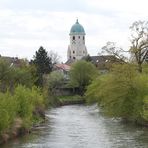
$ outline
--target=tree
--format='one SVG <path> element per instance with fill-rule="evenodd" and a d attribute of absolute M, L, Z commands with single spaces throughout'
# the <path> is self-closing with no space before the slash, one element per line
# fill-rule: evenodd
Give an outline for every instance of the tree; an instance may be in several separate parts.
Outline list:
<path fill-rule="evenodd" d="M 85 96 L 88 103 L 92 103 L 97 102 L 101 107 L 102 111 L 108 115 L 112 117 L 120 117 L 124 119 L 130 120 L 138 122 L 143 122 L 144 120 L 148 121 L 148 115 L 147 108 L 148 103 L 147 99 L 148 95 L 148 79 L 147 75 L 143 73 L 141 74 L 138 73 L 135 68 L 136 67 L 131 64 L 122 64 L 118 65 L 114 65 L 111 72 L 105 75 L 101 75 L 90 84 L 87 88 L 87 90 Z"/>
<path fill-rule="evenodd" d="M 112 42 L 108 41 L 105 46 L 102 47 L 102 53 L 107 53 L 107 54 L 115 56 L 118 60 L 119 58 L 119 61 L 123 63 L 126 59 L 127 61 L 127 59 L 123 53 L 128 52 L 128 51 L 123 50 L 121 47 L 117 47 L 115 43 L 116 42 Z"/>
<path fill-rule="evenodd" d="M 14 70 L 12 66 L 9 65 L 11 64 L 7 61 L 6 60 L 0 59 L 0 91 L 5 92 L 8 88 L 8 87 L 10 84 L 12 80 L 12 78 L 14 75 Z"/>
<path fill-rule="evenodd" d="M 46 80 L 47 86 L 49 90 L 52 94 L 55 94 L 56 89 L 60 87 L 60 85 L 61 87 L 64 82 L 64 74 L 60 72 L 56 71 L 54 71 L 50 73 L 46 78 Z"/>
<path fill-rule="evenodd" d="M 53 66 L 58 63 L 59 63 L 60 59 L 59 55 L 51 50 L 48 55 L 49 55 L 50 59 L 51 57 L 52 64 Z"/>
<path fill-rule="evenodd" d="M 142 65 L 144 61 L 145 61 L 148 56 L 148 21 L 135 21 L 130 28 L 131 30 L 131 44 L 130 51 L 132 55 L 133 55 L 135 60 L 138 65 L 138 71 L 141 72 L 142 72 Z"/>
<path fill-rule="evenodd" d="M 83 57 L 83 61 L 84 60 L 88 62 L 91 62 L 92 60 L 90 55 L 88 54 L 87 56 Z"/>
<path fill-rule="evenodd" d="M 38 86 L 42 86 L 43 84 L 43 75 L 46 74 L 50 73 L 52 70 L 52 63 L 51 59 L 48 55 L 47 51 L 41 46 L 38 51 L 36 51 L 34 58 L 35 59 L 31 62 L 35 64 L 37 69 L 37 73 L 38 79 L 36 83 Z"/>
<path fill-rule="evenodd" d="M 70 72 L 70 85 L 73 87 L 77 87 L 79 88 L 79 92 L 82 96 L 83 95 L 87 85 L 89 85 L 93 79 L 97 76 L 97 70 L 96 68 L 92 63 L 84 61 L 85 60 L 80 60 L 82 61 L 78 61 L 72 65 Z"/>
<path fill-rule="evenodd" d="M 34 83 L 36 79 L 36 78 L 34 74 L 34 71 L 36 71 L 32 69 L 35 68 L 30 65 L 25 65 L 25 62 L 22 66 L 21 64 L 21 67 L 17 67 L 8 62 L 8 61 L 1 59 L 0 62 L 0 91 L 5 92 L 9 89 L 12 93 L 14 89 L 18 84 L 26 85 L 24 86 L 28 87 L 32 87 L 32 86 Z"/>

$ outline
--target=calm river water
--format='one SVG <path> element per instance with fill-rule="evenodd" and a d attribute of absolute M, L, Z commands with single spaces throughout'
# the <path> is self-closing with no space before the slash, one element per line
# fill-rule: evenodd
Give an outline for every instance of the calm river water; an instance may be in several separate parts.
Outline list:
<path fill-rule="evenodd" d="M 0 147 L 3 148 L 148 148 L 148 129 L 143 127 L 136 127 L 132 125 L 126 124 L 121 123 L 120 121 L 105 117 L 101 114 L 96 106 L 72 105 L 68 106 L 64 106 L 57 108 L 51 109 L 47 111 L 47 116 L 48 120 L 45 124 L 38 128 L 30 134 L 17 139 L 13 140 L 6 144 Z"/>

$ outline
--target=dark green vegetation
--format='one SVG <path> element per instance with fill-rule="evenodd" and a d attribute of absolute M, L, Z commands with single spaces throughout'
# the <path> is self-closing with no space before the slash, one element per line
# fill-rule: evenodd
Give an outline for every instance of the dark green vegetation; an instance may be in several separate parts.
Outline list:
<path fill-rule="evenodd" d="M 33 59 L 32 62 L 36 67 L 36 72 L 37 78 L 36 85 L 41 86 L 43 86 L 43 75 L 45 74 L 49 74 L 52 70 L 52 65 L 53 67 L 52 62 L 52 60 L 50 56 L 49 58 L 47 51 L 41 46 L 37 52 L 36 50 L 36 53 L 34 57 L 34 61 Z"/>

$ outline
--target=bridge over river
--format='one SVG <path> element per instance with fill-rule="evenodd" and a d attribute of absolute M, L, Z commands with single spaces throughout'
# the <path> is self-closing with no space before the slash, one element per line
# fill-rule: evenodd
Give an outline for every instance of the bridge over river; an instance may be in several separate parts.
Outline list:
<path fill-rule="evenodd" d="M 143 127 L 137 127 L 133 125 L 122 123 L 118 120 L 113 119 L 106 117 L 101 114 L 96 106 L 72 105 L 68 106 L 64 106 L 57 108 L 49 109 L 46 114 L 47 114 L 48 121 L 43 125 L 39 127 L 30 134 L 16 139 L 9 142 L 0 148 L 148 148 L 148 129 Z"/>

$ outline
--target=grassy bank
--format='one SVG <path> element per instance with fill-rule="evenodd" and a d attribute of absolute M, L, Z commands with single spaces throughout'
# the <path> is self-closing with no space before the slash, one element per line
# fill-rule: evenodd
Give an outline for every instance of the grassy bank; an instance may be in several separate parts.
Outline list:
<path fill-rule="evenodd" d="M 70 95 L 72 96 L 68 95 L 70 96 L 59 96 L 57 97 L 60 102 L 60 105 L 66 105 L 77 104 L 81 104 L 85 103 L 85 101 L 83 97 L 78 95 Z"/>

